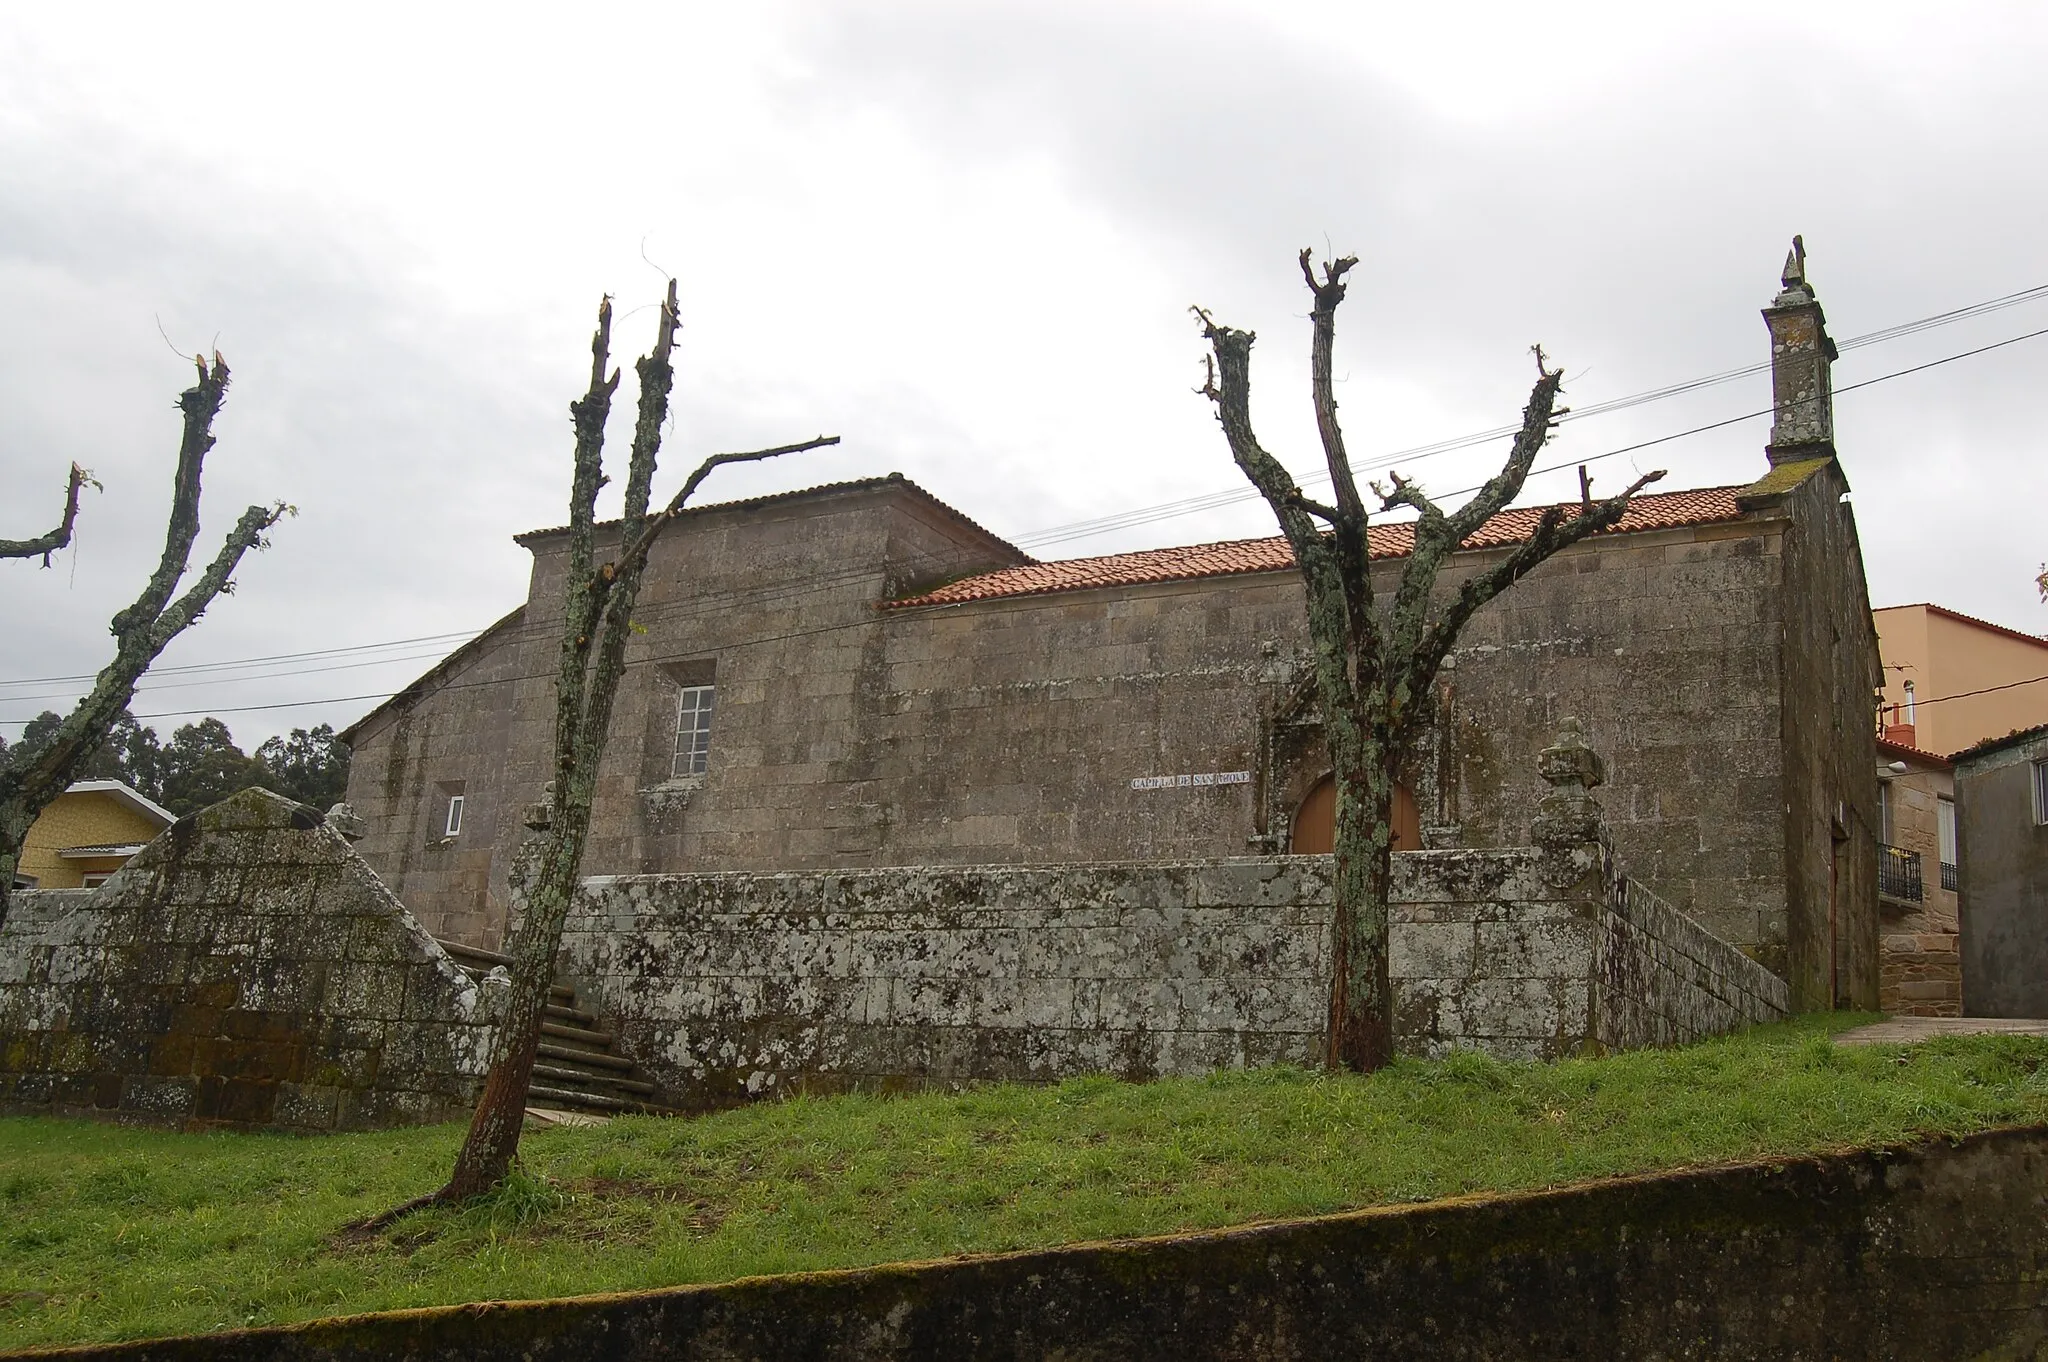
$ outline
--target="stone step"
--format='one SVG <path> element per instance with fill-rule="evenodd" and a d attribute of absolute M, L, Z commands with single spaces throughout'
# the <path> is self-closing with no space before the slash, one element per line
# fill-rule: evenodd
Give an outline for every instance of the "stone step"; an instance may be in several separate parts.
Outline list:
<path fill-rule="evenodd" d="M 503 966 L 509 970 L 515 964 L 511 956 L 455 941 L 439 940 L 439 943 L 450 956 L 463 963 L 480 965 L 486 972 L 492 967 Z"/>
<path fill-rule="evenodd" d="M 629 1072 L 634 1066 L 633 1060 L 603 1051 L 584 1050 L 552 1045 L 542 1042 L 536 1050 L 539 1057 L 590 1067 L 598 1067 Z"/>
<path fill-rule="evenodd" d="M 561 1105 L 573 1110 L 590 1109 L 609 1111 L 631 1111 L 640 1109 L 641 1104 L 625 1099 L 598 1094 L 534 1085 L 529 1088 L 529 1102 L 540 1105 Z"/>
<path fill-rule="evenodd" d="M 474 978 L 480 979 L 496 967 L 512 968 L 514 962 L 511 956 L 458 942 L 437 939 L 438 943 L 451 958 Z M 551 1003 L 574 1007 L 576 997 L 573 986 L 562 984 L 553 984 L 549 991 Z"/>
<path fill-rule="evenodd" d="M 567 1004 L 551 1003 L 543 1009 L 546 1019 L 587 1028 L 594 1028 L 598 1019 L 595 1013 Z"/>
<path fill-rule="evenodd" d="M 535 1078 L 554 1083 L 571 1083 L 592 1085 L 646 1095 L 658 1090 L 654 1083 L 625 1076 L 615 1071 L 589 1071 L 536 1063 L 532 1071 Z"/>
<path fill-rule="evenodd" d="M 615 1040 L 612 1033 L 552 1022 L 544 1021 L 540 1028 L 542 1035 L 581 1043 L 608 1051 Z"/>

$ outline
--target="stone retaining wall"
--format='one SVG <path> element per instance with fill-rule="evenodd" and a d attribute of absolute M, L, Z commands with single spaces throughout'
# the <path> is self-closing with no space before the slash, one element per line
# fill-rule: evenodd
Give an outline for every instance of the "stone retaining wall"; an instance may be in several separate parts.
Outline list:
<path fill-rule="evenodd" d="M 99 889 L 15 893 L 0 938 L 0 1112 L 101 1115 L 171 1124 L 315 1131 L 380 1127 L 466 1116 L 486 1064 L 489 1026 L 480 992 L 318 813 L 264 791 L 250 790 L 176 823 Z"/>
<path fill-rule="evenodd" d="M 1613 876 L 1601 916 L 1596 974 L 1598 1024 L 1594 1033 L 1604 1049 L 1681 1044 L 1789 1015 L 1789 986 L 1741 952 L 1712 935 L 1638 883 Z"/>
<path fill-rule="evenodd" d="M 1318 1059 L 1326 1009 L 1330 858 L 1268 857 L 1188 862 L 598 878 L 585 884 L 565 935 L 562 966 L 676 1105 L 698 1109 L 791 1090 L 899 1089 L 977 1080 L 1047 1081 L 1093 1071 L 1133 1078 Z M 1584 847 L 1408 852 L 1396 857 L 1391 957 L 1400 1047 L 1423 1056 L 1471 1045 L 1508 1058 L 1549 1059 L 1594 1048 L 1673 1043 L 1786 1015 L 1786 987 L 1752 961 L 1618 876 L 1599 843 Z"/>
<path fill-rule="evenodd" d="M 1605 1362 L 1823 1362 L 1839 1358 L 1918 1362 L 2038 1358 L 2048 1351 L 2048 1131 L 2036 1127 L 1908 1147 L 1604 1181 L 1557 1191 L 1377 1209 L 1303 1221 L 1131 1242 L 555 1301 L 464 1305 L 189 1338 L 104 1345 L 56 1354 L 82 1362 L 353 1362 L 399 1356 L 423 1362 L 471 1362 L 518 1356 L 526 1362 L 688 1362 L 1067 1359 L 1071 1362 L 1284 1362 L 1367 1357 L 1383 1362 Z"/>

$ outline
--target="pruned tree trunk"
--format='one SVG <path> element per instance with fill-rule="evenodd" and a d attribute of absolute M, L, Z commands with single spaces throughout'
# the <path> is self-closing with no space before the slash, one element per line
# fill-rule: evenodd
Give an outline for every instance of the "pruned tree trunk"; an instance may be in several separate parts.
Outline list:
<path fill-rule="evenodd" d="M 216 441 L 210 429 L 225 399 L 230 371 L 216 352 L 210 369 L 204 358 L 197 359 L 198 381 L 179 396 L 183 427 L 164 548 L 158 566 L 136 601 L 113 617 L 116 655 L 97 676 L 93 687 L 28 762 L 0 772 L 0 925 L 5 923 L 9 894 L 23 843 L 38 814 L 68 786 L 72 773 L 97 751 L 132 699 L 138 679 L 172 639 L 195 623 L 217 596 L 233 591 L 232 575 L 246 551 L 265 546 L 264 534 L 292 509 L 283 504 L 247 507 L 211 563 L 182 595 L 172 596 L 188 567 L 191 549 L 199 533 L 202 462 Z M 64 521 L 56 532 L 30 543 L 54 548 L 69 540 L 80 485 L 91 478 L 74 464 Z"/>
<path fill-rule="evenodd" d="M 1376 599 L 1370 573 L 1369 514 L 1350 465 L 1337 412 L 1333 379 L 1334 321 L 1355 256 L 1324 264 L 1319 277 L 1305 248 L 1298 263 L 1312 295 L 1311 396 L 1335 505 L 1307 499 L 1288 470 L 1259 444 L 1249 414 L 1251 334 L 1218 324 L 1204 309 L 1194 309 L 1210 347 L 1205 387 L 1237 464 L 1268 503 L 1291 547 L 1305 588 L 1313 674 L 1326 732 L 1335 789 L 1334 896 L 1330 957 L 1332 970 L 1325 1057 L 1328 1067 L 1371 1072 L 1393 1058 L 1393 1004 L 1389 967 L 1393 783 L 1428 721 L 1428 700 L 1439 668 L 1473 613 L 1557 551 L 1619 522 L 1635 492 L 1664 475 L 1651 472 L 1616 497 L 1595 502 L 1582 469 L 1580 507 L 1569 519 L 1556 507 L 1545 512 L 1531 538 L 1445 594 L 1435 590 L 1440 569 L 1458 547 L 1517 496 L 1556 419 L 1561 377 L 1536 349 L 1538 376 L 1507 464 L 1467 504 L 1446 514 L 1413 483 L 1391 474 L 1391 492 L 1373 484 L 1378 513 L 1414 511 L 1413 544 L 1389 599 Z"/>
<path fill-rule="evenodd" d="M 680 512 L 710 472 L 724 464 L 755 461 L 839 443 L 835 435 L 753 452 L 717 454 L 703 461 L 662 510 L 649 514 L 650 495 L 673 381 L 671 350 L 678 321 L 676 284 L 671 280 L 662 306 L 657 340 L 651 353 L 636 362 L 640 391 L 617 556 L 598 564 L 594 536 L 596 494 L 605 481 L 602 469 L 604 430 L 619 375 L 609 369 L 610 299 L 600 306 L 588 390 L 570 407 L 576 434 L 562 637 L 558 663 L 552 807 L 545 824 L 522 852 L 527 874 L 521 916 L 509 951 L 514 961 L 506 1009 L 495 1035 L 492 1059 L 474 1117 L 448 1183 L 432 1195 L 379 1218 L 388 1219 L 421 1204 L 460 1201 L 486 1192 L 506 1177 L 516 1156 L 548 992 L 564 926 L 579 878 L 596 785 L 632 624 L 631 615 L 649 550 L 660 529 Z"/>
<path fill-rule="evenodd" d="M 73 463 L 70 468 L 63 512 L 56 528 L 37 537 L 25 540 L 0 539 L 0 558 L 21 558 L 42 556 L 44 568 L 50 567 L 50 556 L 70 543 L 79 508 L 81 492 L 88 483 L 98 486 L 88 471 Z"/>

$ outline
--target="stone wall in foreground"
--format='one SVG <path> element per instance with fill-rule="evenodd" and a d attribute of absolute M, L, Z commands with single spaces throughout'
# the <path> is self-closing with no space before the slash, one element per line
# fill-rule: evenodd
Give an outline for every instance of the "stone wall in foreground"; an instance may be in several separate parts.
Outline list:
<path fill-rule="evenodd" d="M 0 933 L 0 1112 L 98 1115 L 168 1124 L 317 1131 L 368 1128 L 465 1117 L 484 1071 L 490 1029 L 479 987 L 461 971 L 318 813 L 261 790 L 249 790 L 175 824 L 97 890 L 17 892 Z"/>
<path fill-rule="evenodd" d="M 469 1304 L 188 1338 L 101 1345 L 62 1354 L 86 1362 L 344 1362 L 401 1355 L 417 1362 L 556 1362 L 810 1359 L 839 1362 L 923 1359 L 1285 1362 L 1368 1357 L 1381 1362 L 1601 1362 L 1648 1358 L 1674 1362 L 1954 1362 L 2048 1356 L 2048 1132 L 2036 1127 L 1913 1146 L 1618 1179 L 1547 1192 L 1374 1209 L 1307 1220 L 1135 1241 L 549 1301 Z"/>
<path fill-rule="evenodd" d="M 1596 977 L 1596 1039 L 1604 1050 L 1683 1044 L 1789 1014 L 1791 1000 L 1787 983 L 1709 932 L 1634 881 L 1615 879 L 1601 912 Z"/>
<path fill-rule="evenodd" d="M 1322 1044 L 1331 894 L 1327 856 L 1037 867 L 949 867 L 747 875 L 606 877 L 588 882 L 571 915 L 562 968 L 663 1088 L 662 1101 L 697 1109 L 788 1091 L 890 1090 L 982 1080 L 1048 1081 L 1088 1072 L 1136 1079 L 1278 1063 L 1315 1064 Z M 1398 1044 L 1409 1053 L 1437 1056 L 1463 1045 L 1518 1059 L 1547 1059 L 1597 1048 L 1680 1042 L 1785 1015 L 1785 985 L 1692 922 L 1626 884 L 1599 846 L 1415 852 L 1397 855 L 1391 952 Z"/>

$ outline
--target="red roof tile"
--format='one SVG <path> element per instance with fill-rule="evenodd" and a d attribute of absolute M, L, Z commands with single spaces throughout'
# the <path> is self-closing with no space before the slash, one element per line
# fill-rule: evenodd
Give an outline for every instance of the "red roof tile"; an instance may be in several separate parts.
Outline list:
<path fill-rule="evenodd" d="M 958 604 L 972 601 L 1217 576 L 1289 570 L 1295 563 L 1286 539 L 1275 536 L 1024 565 L 967 578 L 918 596 L 888 603 L 893 608 Z M 1736 498 L 1742 487 L 1721 487 L 1636 497 L 1617 528 L 1606 533 L 1624 533 L 1725 522 L 1741 518 Z M 1465 541 L 1464 548 L 1498 547 L 1527 541 L 1547 507 L 1528 507 L 1503 510 Z M 1404 558 L 1413 548 L 1413 530 L 1407 523 L 1370 526 L 1369 539 L 1373 559 Z"/>

